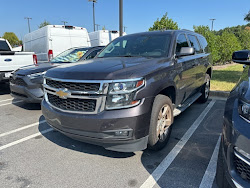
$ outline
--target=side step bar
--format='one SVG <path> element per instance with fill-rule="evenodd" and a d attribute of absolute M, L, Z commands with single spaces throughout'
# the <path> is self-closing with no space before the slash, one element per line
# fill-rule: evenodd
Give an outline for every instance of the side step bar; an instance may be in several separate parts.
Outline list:
<path fill-rule="evenodd" d="M 202 94 L 200 92 L 194 95 L 190 98 L 186 100 L 183 104 L 176 107 L 173 112 L 174 117 L 177 116 L 185 110 L 195 102 Z"/>

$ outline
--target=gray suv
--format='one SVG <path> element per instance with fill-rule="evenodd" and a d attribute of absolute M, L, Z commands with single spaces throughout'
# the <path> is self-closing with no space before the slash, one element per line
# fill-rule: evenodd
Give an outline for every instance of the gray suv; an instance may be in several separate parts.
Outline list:
<path fill-rule="evenodd" d="M 186 109 L 191 104 L 198 99 L 202 102 L 206 102 L 208 98 L 210 85 L 210 80 L 212 72 L 207 43 L 204 37 L 196 33 L 185 30 L 167 31 L 162 31 L 148 32 L 133 34 L 117 38 L 102 50 L 95 58 L 84 63 L 73 64 L 51 69 L 45 74 L 44 85 L 45 97 L 42 103 L 42 111 L 45 118 L 49 125 L 55 129 L 72 138 L 85 142 L 100 145 L 109 150 L 128 152 L 142 150 L 148 147 L 155 150 L 162 149 L 166 144 L 169 138 L 174 120 L 174 116 L 176 116 Z"/>

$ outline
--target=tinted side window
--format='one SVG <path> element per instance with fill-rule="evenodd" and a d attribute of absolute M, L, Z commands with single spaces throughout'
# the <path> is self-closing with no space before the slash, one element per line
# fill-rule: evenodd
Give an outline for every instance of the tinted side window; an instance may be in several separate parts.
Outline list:
<path fill-rule="evenodd" d="M 101 49 L 97 49 L 99 50 L 95 50 L 90 53 L 86 58 L 86 59 L 90 59 L 94 58 Z"/>
<path fill-rule="evenodd" d="M 10 51 L 10 49 L 6 41 L 0 41 L 0 51 Z"/>
<path fill-rule="evenodd" d="M 181 48 L 184 47 L 189 47 L 188 41 L 187 40 L 184 34 L 180 34 L 177 39 L 176 50 L 177 55 L 179 53 L 180 53 Z"/>
<path fill-rule="evenodd" d="M 202 53 L 202 49 L 201 49 L 197 39 L 196 36 L 192 35 L 188 35 L 188 37 L 190 41 L 191 46 L 194 47 L 196 53 Z"/>
<path fill-rule="evenodd" d="M 203 37 L 199 37 L 199 40 L 202 47 L 205 52 L 208 53 L 209 51 L 208 44 L 205 38 Z"/>

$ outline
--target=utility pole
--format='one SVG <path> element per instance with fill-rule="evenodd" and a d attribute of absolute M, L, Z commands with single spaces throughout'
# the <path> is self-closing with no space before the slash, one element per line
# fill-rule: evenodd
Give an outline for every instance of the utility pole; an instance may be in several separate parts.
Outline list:
<path fill-rule="evenodd" d="M 66 21 L 60 21 L 64 23 L 64 27 L 66 23 L 69 23 Z"/>
<path fill-rule="evenodd" d="M 216 19 L 209 19 L 213 22 L 212 23 L 211 31 L 213 31 L 213 24 Z"/>
<path fill-rule="evenodd" d="M 99 24 L 95 24 L 97 28 L 97 32 L 98 30 L 100 25 Z"/>
<path fill-rule="evenodd" d="M 123 0 L 119 0 L 119 30 L 120 36 L 123 36 Z"/>
<path fill-rule="evenodd" d="M 95 24 L 96 26 L 95 21 L 95 5 L 94 4 L 97 3 L 97 0 L 88 0 L 89 2 L 93 2 L 93 22 L 94 30 L 95 32 Z"/>
<path fill-rule="evenodd" d="M 125 32 L 127 27 L 125 25 L 124 28 L 124 34 Z"/>
<path fill-rule="evenodd" d="M 27 17 L 23 18 L 28 20 L 28 22 L 29 34 L 31 32 L 30 29 L 30 21 L 29 20 L 33 19 L 29 17 Z"/>

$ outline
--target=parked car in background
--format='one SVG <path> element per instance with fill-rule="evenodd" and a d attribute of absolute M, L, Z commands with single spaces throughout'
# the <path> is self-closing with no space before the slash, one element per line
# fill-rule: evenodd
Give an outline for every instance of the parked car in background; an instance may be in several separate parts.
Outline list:
<path fill-rule="evenodd" d="M 37 64 L 37 56 L 33 53 L 35 52 L 17 52 L 13 51 L 11 46 L 7 40 L 0 38 L 0 82 L 3 81 L 8 81 L 10 76 L 11 72 L 23 66 L 35 64 Z"/>
<path fill-rule="evenodd" d="M 249 83 L 250 75 L 250 50 L 245 50 L 241 51 L 234 52 L 232 57 L 234 62 L 246 65 L 244 69 L 243 73 L 238 83 L 235 87 L 231 92 L 227 100 L 225 107 L 224 119 L 223 126 L 220 149 L 218 158 L 216 179 L 218 186 L 223 188 L 234 187 L 250 187 L 250 81 Z"/>
<path fill-rule="evenodd" d="M 56 25 L 48 25 L 25 35 L 23 41 L 23 45 L 24 51 L 32 51 L 36 53 L 37 55 L 38 62 L 47 62 L 51 60 L 59 54 L 66 50 L 70 48 L 77 47 L 89 47 L 91 46 L 89 36 L 87 31 L 85 28 L 72 26 Z"/>
<path fill-rule="evenodd" d="M 43 77 L 47 70 L 63 64 L 75 63 L 81 61 L 94 58 L 96 55 L 103 47 L 83 47 L 79 48 L 73 48 L 69 49 L 62 53 L 57 56 L 48 63 L 43 63 L 36 65 L 23 67 L 13 72 L 10 78 L 10 85 L 11 95 L 15 98 L 23 100 L 24 102 L 33 103 L 40 103 L 42 99 L 44 94 L 42 85 L 43 81 Z"/>
<path fill-rule="evenodd" d="M 94 46 L 105 46 L 115 39 L 119 37 L 119 32 L 117 31 L 101 30 L 97 30 L 99 31 L 90 32 L 89 35 L 92 48 Z M 124 31 L 123 36 L 127 34 Z"/>
<path fill-rule="evenodd" d="M 162 149 L 168 141 L 171 131 L 174 117 L 182 112 L 198 99 L 202 102 L 206 102 L 209 96 L 210 80 L 212 74 L 212 70 L 210 60 L 210 54 L 207 50 L 207 44 L 206 40 L 203 36 L 193 32 L 184 30 L 170 31 L 160 31 L 140 33 L 120 37 L 114 40 L 107 46 L 93 59 L 83 63 L 61 66 L 50 70 L 45 74 L 44 85 L 45 95 L 42 104 L 42 111 L 47 123 L 55 129 L 72 138 L 85 142 L 100 145 L 109 150 L 125 152 L 132 152 L 145 149 L 148 145 L 151 149 L 157 150 Z"/>

